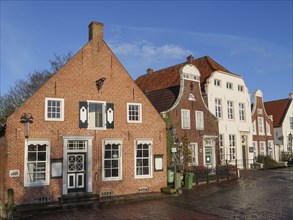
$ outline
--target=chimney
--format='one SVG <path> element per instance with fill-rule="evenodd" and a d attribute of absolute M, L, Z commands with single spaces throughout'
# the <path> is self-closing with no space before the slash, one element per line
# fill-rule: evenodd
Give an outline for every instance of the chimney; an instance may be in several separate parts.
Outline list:
<path fill-rule="evenodd" d="M 190 55 L 185 59 L 187 59 L 187 63 L 190 64 L 192 64 L 192 62 L 194 59 L 195 58 L 191 55 Z"/>
<path fill-rule="evenodd" d="M 293 93 L 289 93 L 288 97 L 289 95 L 289 99 L 293 100 Z"/>
<path fill-rule="evenodd" d="M 103 25 L 104 27 L 103 23 L 95 22 L 91 22 L 89 25 L 89 41 L 93 39 L 95 40 L 99 40 L 99 41 L 103 40 Z"/>
<path fill-rule="evenodd" d="M 153 69 L 149 68 L 147 70 L 147 74 L 148 76 L 152 74 L 153 73 Z"/>

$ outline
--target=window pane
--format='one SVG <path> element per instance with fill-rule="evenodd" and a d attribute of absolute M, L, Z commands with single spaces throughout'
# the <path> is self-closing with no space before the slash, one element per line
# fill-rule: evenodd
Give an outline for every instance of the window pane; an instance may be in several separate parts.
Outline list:
<path fill-rule="evenodd" d="M 28 161 L 36 161 L 36 153 L 34 152 L 29 152 L 28 155 Z"/>

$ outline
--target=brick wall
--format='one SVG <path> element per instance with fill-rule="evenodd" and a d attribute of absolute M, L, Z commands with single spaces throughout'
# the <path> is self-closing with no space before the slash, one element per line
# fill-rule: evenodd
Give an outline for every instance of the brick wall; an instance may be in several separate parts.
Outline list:
<path fill-rule="evenodd" d="M 93 193 L 97 193 L 106 188 L 111 188 L 113 195 L 137 193 L 139 187 L 148 187 L 150 191 L 158 191 L 166 185 L 166 156 L 163 157 L 164 171 L 154 172 L 153 164 L 153 178 L 139 179 L 134 179 L 134 143 L 137 138 L 149 138 L 153 140 L 152 154 L 166 154 L 166 134 L 164 122 L 148 100 L 136 85 L 113 53 L 104 41 L 99 38 L 93 38 L 57 73 L 53 76 L 25 103 L 8 119 L 6 133 L 8 146 L 7 169 L 5 173 L 5 189 L 14 188 L 16 204 L 29 203 L 40 197 L 51 196 L 56 200 L 62 193 L 62 178 L 56 179 L 50 179 L 50 185 L 41 187 L 24 187 L 24 125 L 19 122 L 22 112 L 33 114 L 34 122 L 30 125 L 29 138 L 50 138 L 50 159 L 59 159 L 63 157 L 63 136 L 72 135 L 93 135 L 92 163 Z M 102 130 L 91 130 L 79 128 L 79 102 L 87 100 L 103 101 L 114 103 L 114 129 Z M 122 151 L 122 180 L 102 182 L 102 140 L 106 138 L 123 138 Z M 64 98 L 65 108 L 64 121 L 52 122 L 45 121 L 45 97 L 56 98 Z M 142 103 L 142 124 L 127 124 L 127 102 Z M 102 77 L 106 78 L 102 89 L 98 91 L 94 82 Z M 20 177 L 9 178 L 10 169 L 20 169 Z M 97 171 L 98 179 L 94 178 Z"/>
<path fill-rule="evenodd" d="M 198 144 L 199 158 L 198 156 L 200 166 L 203 166 L 204 162 L 203 135 L 218 136 L 218 122 L 215 116 L 211 113 L 209 111 L 203 100 L 200 88 L 199 82 L 184 80 L 184 91 L 182 96 L 179 102 L 176 106 L 170 113 L 172 120 L 173 125 L 176 127 L 176 136 L 181 137 L 185 135 L 187 136 L 190 142 L 197 142 Z M 190 109 L 190 129 L 182 129 L 181 122 L 181 109 Z M 204 115 L 204 130 L 197 130 L 196 128 L 195 111 L 203 111 Z M 218 151 L 218 143 L 216 140 L 216 158 L 217 162 L 219 158 Z M 192 93 L 195 97 L 196 101 L 190 101 L 188 96 Z"/>

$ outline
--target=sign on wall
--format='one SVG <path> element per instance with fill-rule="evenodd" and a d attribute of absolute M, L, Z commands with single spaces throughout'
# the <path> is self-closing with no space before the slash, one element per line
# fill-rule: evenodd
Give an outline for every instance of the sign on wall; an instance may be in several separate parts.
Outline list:
<path fill-rule="evenodd" d="M 63 165 L 62 159 L 52 159 L 51 162 L 51 177 L 54 178 L 58 178 L 62 177 L 62 163 Z"/>
<path fill-rule="evenodd" d="M 17 170 L 10 170 L 9 173 L 9 177 L 19 177 L 20 175 L 20 170 L 16 169 Z"/>

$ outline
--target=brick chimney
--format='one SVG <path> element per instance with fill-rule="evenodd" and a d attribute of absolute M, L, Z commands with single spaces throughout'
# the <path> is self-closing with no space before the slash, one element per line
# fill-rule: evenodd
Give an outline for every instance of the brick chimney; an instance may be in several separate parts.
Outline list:
<path fill-rule="evenodd" d="M 147 75 L 149 76 L 153 73 L 153 69 L 149 68 L 147 70 Z"/>
<path fill-rule="evenodd" d="M 190 64 L 192 64 L 192 62 L 194 59 L 195 58 L 191 55 L 190 55 L 185 59 L 187 59 L 187 63 Z"/>
<path fill-rule="evenodd" d="M 89 41 L 93 39 L 96 40 L 100 41 L 103 40 L 103 27 L 104 27 L 103 23 L 95 22 L 91 22 L 89 25 Z"/>

